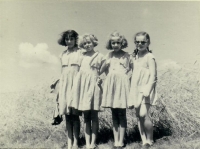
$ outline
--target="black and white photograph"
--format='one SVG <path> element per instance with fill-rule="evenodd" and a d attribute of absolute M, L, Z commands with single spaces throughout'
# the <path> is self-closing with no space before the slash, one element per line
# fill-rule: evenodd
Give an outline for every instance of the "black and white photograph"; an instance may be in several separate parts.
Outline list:
<path fill-rule="evenodd" d="M 0 0 L 0 107 L 0 148 L 26 148 L 47 149 L 51 148 L 62 149 L 200 149 L 200 42 L 200 1 L 146 1 L 104 0 L 98 1 L 76 0 Z"/>

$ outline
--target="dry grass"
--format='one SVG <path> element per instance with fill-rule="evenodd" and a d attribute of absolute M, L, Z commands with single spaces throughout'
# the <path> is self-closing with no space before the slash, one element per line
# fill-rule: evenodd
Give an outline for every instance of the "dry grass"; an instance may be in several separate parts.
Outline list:
<path fill-rule="evenodd" d="M 183 148 L 187 149 L 194 148 L 200 148 L 200 137 L 199 133 L 200 123 L 199 107 L 200 103 L 200 82 L 199 78 L 200 74 L 200 66 L 197 62 L 194 64 L 190 64 L 183 66 L 180 70 L 175 69 L 163 70 L 159 70 L 159 80 L 158 85 L 159 101 L 157 106 L 152 107 L 150 115 L 154 123 L 154 137 L 156 142 L 153 149 L 178 148 Z M 58 126 L 51 126 L 52 118 L 52 113 L 55 103 L 55 95 L 49 93 L 49 82 L 43 84 L 43 86 L 38 86 L 33 89 L 21 92 L 4 93 L 0 94 L 1 103 L 0 120 L 0 148 L 67 148 L 66 138 L 65 123 L 63 122 Z M 113 138 L 111 126 L 112 126 L 110 110 L 106 110 L 100 113 L 99 117 L 100 121 L 100 129 L 98 139 L 99 148 L 110 148 L 112 145 Z M 133 110 L 127 110 L 128 123 L 128 127 L 126 135 L 127 149 L 137 148 L 141 148 L 139 134 L 136 122 L 135 114 Z M 84 146 L 83 126 L 81 129 L 81 135 L 80 144 Z"/>

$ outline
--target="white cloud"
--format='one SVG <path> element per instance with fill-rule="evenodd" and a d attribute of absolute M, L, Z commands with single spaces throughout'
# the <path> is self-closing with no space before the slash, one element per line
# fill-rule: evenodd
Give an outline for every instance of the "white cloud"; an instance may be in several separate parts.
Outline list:
<path fill-rule="evenodd" d="M 48 45 L 45 43 L 40 43 L 35 46 L 35 47 L 30 43 L 22 43 L 19 45 L 20 59 L 20 63 L 19 61 L 20 66 L 27 68 L 33 67 L 37 67 L 41 65 L 42 64 L 46 63 L 51 64 L 58 64 L 59 61 L 57 57 L 51 54 L 48 50 Z"/>

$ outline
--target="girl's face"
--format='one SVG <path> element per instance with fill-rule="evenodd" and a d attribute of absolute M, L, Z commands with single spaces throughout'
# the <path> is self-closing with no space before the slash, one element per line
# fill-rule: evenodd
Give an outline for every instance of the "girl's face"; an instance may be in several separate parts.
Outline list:
<path fill-rule="evenodd" d="M 138 35 L 137 37 L 136 35 L 136 40 L 135 41 L 136 47 L 139 51 L 143 51 L 146 50 L 149 45 L 149 42 L 144 35 Z"/>
<path fill-rule="evenodd" d="M 111 42 L 111 46 L 113 50 L 117 52 L 117 51 L 121 50 L 121 42 L 119 37 L 112 37 Z"/>
<path fill-rule="evenodd" d="M 84 42 L 83 45 L 84 49 L 86 49 L 88 51 L 92 51 L 94 48 L 94 46 L 92 42 L 89 37 L 86 37 Z"/>
<path fill-rule="evenodd" d="M 65 38 L 65 42 L 66 44 L 69 48 L 73 48 L 75 45 L 76 41 L 74 37 L 71 37 L 69 36 Z"/>

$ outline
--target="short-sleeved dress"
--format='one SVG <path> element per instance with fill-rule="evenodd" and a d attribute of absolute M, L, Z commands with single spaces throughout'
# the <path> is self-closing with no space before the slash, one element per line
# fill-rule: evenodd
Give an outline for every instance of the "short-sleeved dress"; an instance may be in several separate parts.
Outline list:
<path fill-rule="evenodd" d="M 80 60 L 81 54 L 80 50 L 76 50 L 72 51 L 66 50 L 60 56 L 61 61 L 62 65 L 62 70 L 60 79 L 59 84 L 59 97 L 58 101 L 59 105 L 59 111 L 60 115 L 67 114 L 71 114 L 72 110 L 69 108 L 69 104 L 71 100 L 72 87 L 74 82 L 74 79 L 79 70 L 80 66 Z"/>
<path fill-rule="evenodd" d="M 78 73 L 75 80 L 73 88 L 73 93 L 72 100 L 70 106 L 81 111 L 92 110 L 100 110 L 100 106 L 102 98 L 102 91 L 101 86 L 99 86 L 97 85 L 97 81 L 99 76 L 99 72 L 103 62 L 105 61 L 104 57 L 101 53 L 97 52 L 96 52 L 91 56 L 89 56 L 83 55 L 81 63 L 80 71 Z"/>
<path fill-rule="evenodd" d="M 134 68 L 132 76 L 131 87 L 129 97 L 129 101 L 128 105 L 131 106 L 137 106 L 140 104 L 145 103 L 149 103 L 153 105 L 155 105 L 157 98 L 156 86 L 154 84 L 154 86 L 151 92 L 149 97 L 148 98 L 144 98 L 143 94 L 140 91 L 144 88 L 151 88 L 147 86 L 151 85 L 150 86 L 155 83 L 156 85 L 157 77 L 156 80 L 153 82 L 149 82 L 150 76 L 150 72 L 148 64 L 148 60 L 151 59 L 155 59 L 152 53 L 147 53 L 144 57 L 140 58 L 139 59 L 137 55 L 134 59 L 133 57 L 133 68 Z"/>
<path fill-rule="evenodd" d="M 108 73 L 105 80 L 103 88 L 103 97 L 101 106 L 105 108 L 127 108 L 128 104 L 128 98 L 130 87 L 130 81 L 128 73 L 130 71 L 132 62 L 130 56 L 127 52 L 124 52 L 123 56 L 119 57 L 116 57 L 112 54 L 115 52 L 110 52 L 106 57 L 106 63 L 108 66 Z"/>

